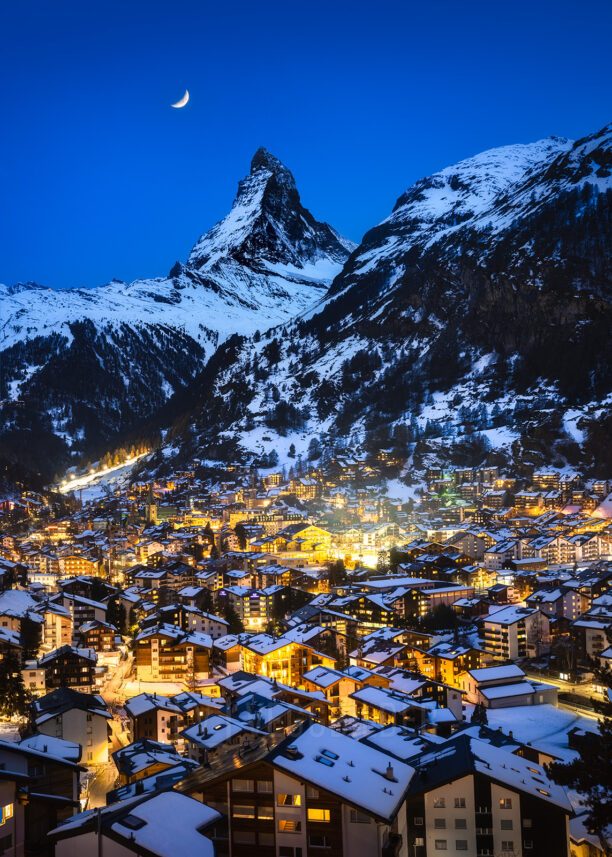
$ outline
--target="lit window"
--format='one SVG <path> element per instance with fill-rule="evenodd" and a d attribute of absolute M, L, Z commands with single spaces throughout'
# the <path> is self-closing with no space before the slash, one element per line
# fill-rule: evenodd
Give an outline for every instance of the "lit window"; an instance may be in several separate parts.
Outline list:
<path fill-rule="evenodd" d="M 500 798 L 499 801 L 499 808 L 502 809 L 511 809 L 512 807 L 512 799 L 510 798 Z"/>
<path fill-rule="evenodd" d="M 251 819 L 255 818 L 255 806 L 239 805 L 233 805 L 233 817 L 238 818 L 244 818 Z"/>
<path fill-rule="evenodd" d="M 438 797 L 434 798 L 433 803 L 434 808 L 445 808 L 446 805 L 444 797 Z"/>
<path fill-rule="evenodd" d="M 282 793 L 277 796 L 277 806 L 301 806 L 301 795 L 297 794 L 282 794 Z"/>
<path fill-rule="evenodd" d="M 327 809 L 309 808 L 307 812 L 307 816 L 309 821 L 318 822 L 330 822 L 330 810 Z"/>
<path fill-rule="evenodd" d="M 1 812 L 0 825 L 5 824 L 7 820 L 13 817 L 14 808 L 12 803 L 6 805 L 1 808 Z"/>
<path fill-rule="evenodd" d="M 278 827 L 279 832 L 284 833 L 297 833 L 301 832 L 301 821 L 298 820 L 280 819 L 279 818 Z"/>
<path fill-rule="evenodd" d="M 273 820 L 274 816 L 274 811 L 273 806 L 269 805 L 265 805 L 259 807 L 257 811 L 257 818 L 260 820 Z"/>

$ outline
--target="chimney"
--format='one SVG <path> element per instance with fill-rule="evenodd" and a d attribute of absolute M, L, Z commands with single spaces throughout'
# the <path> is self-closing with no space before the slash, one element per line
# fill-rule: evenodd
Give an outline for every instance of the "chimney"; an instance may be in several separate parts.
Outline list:
<path fill-rule="evenodd" d="M 392 765 L 389 763 L 386 770 L 384 775 L 387 780 L 391 781 L 395 781 L 394 772 Z"/>

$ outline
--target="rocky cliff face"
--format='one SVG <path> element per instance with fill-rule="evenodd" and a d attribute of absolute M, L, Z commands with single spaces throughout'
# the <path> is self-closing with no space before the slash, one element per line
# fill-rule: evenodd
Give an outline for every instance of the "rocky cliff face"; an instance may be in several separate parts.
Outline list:
<path fill-rule="evenodd" d="M 3 427 L 0 440 L 11 459 L 38 470 L 43 467 L 47 478 L 74 453 L 96 454 L 113 443 L 119 434 L 134 430 L 195 377 L 221 342 L 236 332 L 246 335 L 289 320 L 320 301 L 352 249 L 351 243 L 339 237 L 331 227 L 316 220 L 302 204 L 291 172 L 262 148 L 254 156 L 250 174 L 241 182 L 230 214 L 199 239 L 185 264 L 177 263 L 167 277 L 126 283 L 116 280 L 101 288 L 57 291 L 30 283 L 0 288 L 0 357 L 3 369 L 0 379 L 0 417 Z M 32 457 L 32 437 L 49 454 Z"/>

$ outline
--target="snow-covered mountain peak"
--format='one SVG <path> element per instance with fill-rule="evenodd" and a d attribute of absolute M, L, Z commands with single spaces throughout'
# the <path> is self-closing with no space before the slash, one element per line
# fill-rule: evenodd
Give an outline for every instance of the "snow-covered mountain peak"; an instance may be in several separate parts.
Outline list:
<path fill-rule="evenodd" d="M 72 448 L 86 449 L 91 436 L 108 438 L 148 417 L 174 393 L 190 382 L 219 345 L 234 334 L 249 335 L 289 321 L 319 303 L 353 247 L 326 224 L 318 222 L 302 204 L 291 172 L 263 148 L 255 153 L 249 174 L 239 183 L 237 196 L 229 214 L 200 239 L 186 264 L 175 263 L 167 277 L 143 279 L 128 283 L 116 279 L 100 287 L 56 290 L 30 283 L 0 287 L 0 354 L 4 368 L 0 378 L 0 423 L 10 432 L 15 402 L 21 403 L 17 416 L 46 420 L 46 432 L 61 438 Z"/>
<path fill-rule="evenodd" d="M 270 173 L 281 173 L 289 177 L 293 182 L 293 176 L 281 161 L 272 154 L 264 147 L 259 147 L 255 153 L 251 161 L 250 172 L 252 174 L 259 171 L 264 170 Z"/>
<path fill-rule="evenodd" d="M 355 245 L 341 237 L 327 224 L 317 221 L 302 204 L 293 175 L 279 160 L 264 148 L 259 148 L 253 157 L 249 175 L 239 182 L 237 194 L 230 213 L 197 241 L 188 259 L 188 265 L 201 272 L 216 270 L 220 262 L 225 265 L 230 258 L 258 269 L 280 271 L 279 266 L 286 266 L 294 272 L 322 265 L 326 269 L 323 277 L 306 275 L 308 280 L 323 279 L 327 285 Z M 337 267 L 331 271 L 330 263 Z"/>

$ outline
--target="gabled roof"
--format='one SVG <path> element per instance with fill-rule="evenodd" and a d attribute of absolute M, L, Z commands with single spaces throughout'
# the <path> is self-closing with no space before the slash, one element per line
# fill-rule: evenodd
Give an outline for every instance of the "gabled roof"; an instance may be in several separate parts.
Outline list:
<path fill-rule="evenodd" d="M 99 715 L 108 719 L 112 716 L 109 712 L 106 704 L 101 696 L 83 693 L 65 687 L 61 687 L 35 700 L 31 707 L 37 726 L 54 717 L 59 716 L 66 712 L 76 709 L 92 714 Z"/>
<path fill-rule="evenodd" d="M 268 759 L 275 767 L 296 778 L 336 795 L 343 801 L 387 823 L 391 822 L 400 809 L 414 773 L 413 768 L 374 748 L 361 743 L 335 730 L 317 724 L 306 726 L 299 735 L 292 734 L 269 754 Z"/>
<path fill-rule="evenodd" d="M 43 666 L 48 663 L 52 662 L 58 658 L 70 656 L 70 655 L 94 662 L 94 665 L 97 661 L 97 653 L 92 649 L 79 648 L 68 645 L 64 645 L 46 654 L 38 660 L 38 665 Z"/>
<path fill-rule="evenodd" d="M 186 795 L 170 790 L 151 795 L 132 797 L 98 810 L 91 810 L 75 815 L 49 833 L 54 840 L 58 840 L 95 831 L 99 823 L 105 836 L 125 845 L 130 850 L 138 849 L 138 853 L 150 857 L 174 857 L 178 854 L 214 857 L 215 850 L 213 843 L 202 831 L 222 817 L 216 810 Z"/>
<path fill-rule="evenodd" d="M 132 743 L 115 751 L 112 755 L 115 764 L 119 772 L 129 777 L 142 772 L 155 765 L 162 765 L 171 767 L 182 762 L 183 758 L 176 751 L 172 745 L 167 745 L 145 738 Z"/>
<path fill-rule="evenodd" d="M 410 760 L 417 772 L 410 785 L 410 793 L 419 794 L 437 788 L 446 783 L 470 774 L 481 774 L 511 789 L 556 805 L 568 813 L 572 812 L 571 804 L 565 790 L 550 779 L 542 766 L 477 738 L 462 734 L 445 742 L 437 748 L 426 752 Z"/>
<path fill-rule="evenodd" d="M 250 726 L 242 721 L 224 714 L 213 714 L 198 723 L 194 724 L 181 732 L 182 736 L 192 743 L 207 750 L 214 750 L 220 745 L 243 734 L 265 737 L 268 733 Z"/>
<path fill-rule="evenodd" d="M 137 717 L 150 711 L 157 710 L 164 710 L 173 713 L 181 713 L 181 708 L 175 704 L 167 697 L 154 693 L 142 693 L 127 700 L 125 704 L 125 709 L 128 714 L 133 717 Z"/>

